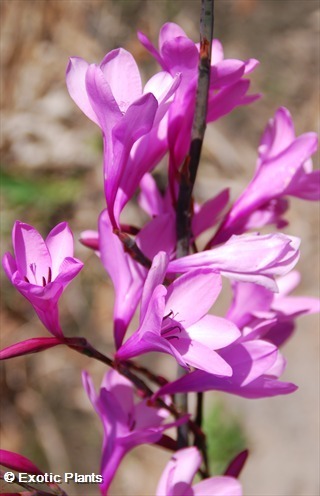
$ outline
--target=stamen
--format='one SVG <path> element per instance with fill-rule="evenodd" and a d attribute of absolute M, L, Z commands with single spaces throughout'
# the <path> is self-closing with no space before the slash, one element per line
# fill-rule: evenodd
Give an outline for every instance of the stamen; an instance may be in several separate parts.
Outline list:
<path fill-rule="evenodd" d="M 42 275 L 42 284 L 44 288 L 46 285 L 46 281 L 44 277 Z"/>
<path fill-rule="evenodd" d="M 178 329 L 179 333 L 181 332 L 181 327 L 179 325 L 175 325 L 175 326 L 170 327 L 163 329 L 162 328 L 161 335 L 164 336 L 166 334 L 175 330 Z M 166 339 L 170 339 L 168 338 L 170 337 L 166 338 Z"/>
<path fill-rule="evenodd" d="M 30 283 L 29 278 L 28 280 L 27 276 L 24 276 L 24 280 L 28 283 Z"/>
<path fill-rule="evenodd" d="M 170 311 L 167 315 L 163 317 L 163 321 L 164 320 L 172 316 L 173 316 L 173 311 L 171 308 Z"/>
<path fill-rule="evenodd" d="M 52 271 L 50 266 L 48 269 L 48 278 L 47 282 L 48 284 L 51 283 L 52 279 Z"/>

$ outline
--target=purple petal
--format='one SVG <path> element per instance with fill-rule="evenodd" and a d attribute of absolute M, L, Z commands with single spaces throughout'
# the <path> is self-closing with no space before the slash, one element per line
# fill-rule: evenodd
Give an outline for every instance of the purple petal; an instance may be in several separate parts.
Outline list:
<path fill-rule="evenodd" d="M 232 279 L 253 282 L 264 286 L 271 290 L 276 290 L 276 285 L 273 279 L 273 275 L 283 275 L 291 270 L 296 263 L 299 257 L 299 242 L 298 238 L 292 238 L 280 233 L 275 234 L 261 235 L 254 234 L 238 236 L 234 236 L 228 240 L 225 244 L 217 248 L 198 253 L 169 262 L 168 273 L 186 272 L 199 267 L 209 267 Z"/>
<path fill-rule="evenodd" d="M 43 277 L 47 281 L 49 267 L 51 269 L 51 258 L 46 245 L 43 239 L 36 229 L 29 225 L 16 221 L 12 232 L 15 256 L 18 270 L 22 278 L 25 276 L 28 278 L 29 282 L 38 285 L 42 285 Z"/>
<path fill-rule="evenodd" d="M 5 272 L 9 280 L 11 281 L 13 276 L 17 271 L 17 266 L 15 258 L 14 258 L 10 252 L 6 252 L 8 253 L 5 253 L 2 260 L 2 264 Z"/>
<path fill-rule="evenodd" d="M 210 84 L 210 89 L 219 89 L 225 86 L 230 85 L 234 83 L 240 79 L 244 73 L 245 69 L 245 63 L 239 60 L 233 59 L 226 59 L 211 67 Z"/>
<path fill-rule="evenodd" d="M 242 496 L 242 488 L 240 482 L 236 479 L 232 477 L 220 476 L 218 477 L 213 477 L 202 481 L 193 486 L 193 492 L 194 496 Z"/>
<path fill-rule="evenodd" d="M 160 214 L 164 213 L 164 201 L 162 196 L 157 186 L 156 182 L 150 173 L 146 173 L 143 177 L 140 182 L 140 193 L 138 199 L 139 206 L 151 217 L 160 215 Z"/>
<path fill-rule="evenodd" d="M 223 391 L 243 397 L 251 399 L 270 397 L 293 393 L 298 388 L 294 384 L 279 381 L 264 375 L 253 381 L 245 386 L 240 385 L 229 378 L 221 378 L 203 371 L 198 370 L 164 386 L 156 393 L 155 397 L 162 396 L 168 394 L 172 394 L 188 392 L 197 392 L 214 390 Z"/>
<path fill-rule="evenodd" d="M 47 349 L 64 343 L 63 340 L 55 337 L 53 338 L 47 338 L 32 338 L 10 346 L 0 351 L 0 360 L 11 358 L 27 354 L 43 351 Z"/>
<path fill-rule="evenodd" d="M 104 75 L 105 79 L 108 83 L 111 89 L 113 95 L 121 111 L 125 113 L 130 104 L 141 96 L 142 92 L 142 88 L 141 79 L 138 67 L 133 56 L 127 51 L 122 48 L 118 48 L 108 53 L 100 64 L 100 67 Z"/>
<path fill-rule="evenodd" d="M 67 223 L 63 222 L 54 227 L 48 235 L 45 241 L 51 257 L 52 263 L 52 279 L 54 280 L 60 272 L 60 267 L 65 258 L 73 257 L 74 251 L 73 235 Z"/>
<path fill-rule="evenodd" d="M 110 276 L 114 285 L 115 293 L 114 315 L 115 329 L 114 329 L 116 345 L 117 349 L 121 344 L 129 323 L 135 311 L 141 296 L 143 283 L 147 273 L 146 269 L 131 259 L 131 257 L 124 252 L 123 246 L 120 240 L 113 232 L 108 212 L 109 211 L 105 210 L 101 214 L 99 220 L 99 235 L 101 260 L 104 267 Z"/>
<path fill-rule="evenodd" d="M 140 325 L 145 317 L 148 310 L 149 302 L 153 297 L 153 293 L 157 286 L 161 285 L 163 282 L 168 264 L 168 255 L 164 252 L 160 252 L 154 257 L 151 268 L 149 270 L 144 286 L 142 294 L 141 302 L 140 321 Z M 163 318 L 163 314 L 159 317 Z M 167 290 L 163 293 L 166 294 Z"/>
<path fill-rule="evenodd" d="M 209 373 L 221 376 L 232 376 L 232 369 L 228 363 L 217 353 L 201 343 L 200 341 L 180 338 L 172 341 L 172 345 L 177 349 L 187 364 L 198 369 L 203 370 Z"/>
<path fill-rule="evenodd" d="M 69 93 L 71 97 L 78 106 L 83 112 L 86 116 L 98 125 L 100 125 L 99 120 L 96 115 L 93 109 L 91 104 L 87 93 L 86 82 L 86 75 L 89 65 L 86 61 L 78 57 L 72 57 L 69 61 L 66 72 L 66 82 Z"/>
<path fill-rule="evenodd" d="M 209 269 L 198 269 L 187 273 L 177 279 L 168 287 L 168 291 L 166 299 L 165 315 L 174 312 L 174 319 L 182 324 L 185 329 L 196 322 L 206 315 L 220 293 L 222 285 L 220 274 L 214 273 Z"/>
<path fill-rule="evenodd" d="M 213 350 L 217 350 L 228 346 L 241 336 L 239 329 L 229 320 L 212 315 L 206 315 L 196 323 L 188 327 L 187 332 L 192 340 L 196 340 Z"/>
<path fill-rule="evenodd" d="M 140 231 L 136 237 L 136 243 L 142 251 L 149 259 L 153 259 L 156 254 L 161 251 L 166 252 L 170 257 L 174 253 L 176 245 L 176 236 L 175 215 L 172 213 L 168 213 L 157 216 L 147 223 Z"/>
<path fill-rule="evenodd" d="M 78 274 L 83 267 L 83 263 L 79 260 L 74 258 L 69 257 L 64 259 L 59 268 L 60 272 L 59 273 L 55 280 L 55 282 L 60 283 L 62 284 L 64 288 L 68 285 L 73 278 Z"/>
<path fill-rule="evenodd" d="M 144 33 L 137 31 L 137 36 L 140 42 L 151 54 L 159 64 L 165 70 L 167 70 L 166 66 L 163 63 L 163 61 L 158 51 L 150 41 L 147 36 L 143 34 Z"/>
<path fill-rule="evenodd" d="M 97 117 L 98 122 L 104 133 L 107 140 L 110 140 L 112 128 L 121 120 L 122 114 L 116 101 L 112 93 L 110 86 L 106 80 L 101 69 L 93 64 L 88 67 L 85 84 L 90 103 Z"/>
<path fill-rule="evenodd" d="M 229 189 L 227 188 L 213 198 L 202 204 L 199 211 L 195 213 L 192 219 L 192 232 L 195 238 L 201 234 L 201 233 L 215 225 L 224 208 L 225 208 L 229 200 Z"/>
<path fill-rule="evenodd" d="M 173 494 L 176 496 L 184 496 L 189 485 L 190 486 L 197 471 L 201 464 L 201 456 L 197 448 L 193 447 L 188 448 L 182 449 L 176 452 L 166 466 L 159 481 L 156 492 L 156 496 L 170 495 Z"/>

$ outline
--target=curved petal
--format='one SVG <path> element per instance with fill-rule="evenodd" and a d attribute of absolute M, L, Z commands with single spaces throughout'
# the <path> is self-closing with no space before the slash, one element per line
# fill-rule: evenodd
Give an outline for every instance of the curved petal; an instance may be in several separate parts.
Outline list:
<path fill-rule="evenodd" d="M 217 350 L 225 347 L 231 344 L 241 336 L 239 329 L 229 320 L 212 315 L 206 315 L 195 323 L 187 328 L 187 332 L 191 339 L 198 341 L 212 350 Z"/>
<path fill-rule="evenodd" d="M 172 341 L 172 345 L 176 348 L 183 358 L 183 359 L 188 365 L 215 375 L 231 377 L 233 372 L 229 364 L 217 353 L 196 340 L 189 340 L 180 338 Z"/>
<path fill-rule="evenodd" d="M 142 88 L 141 79 L 138 67 L 133 56 L 127 51 L 121 48 L 110 51 L 104 58 L 100 65 L 103 74 L 111 89 L 113 95 L 122 113 L 125 113 L 130 104 L 141 96 L 142 92 Z"/>
<path fill-rule="evenodd" d="M 5 272 L 9 280 L 13 280 L 12 279 L 14 275 L 17 271 L 17 266 L 15 258 L 14 258 L 10 252 L 6 252 L 8 253 L 5 253 L 2 259 L 2 264 Z"/>
<path fill-rule="evenodd" d="M 217 298 L 221 290 L 222 284 L 220 275 L 211 271 L 210 269 L 199 269 L 188 272 L 174 281 L 168 288 L 168 292 L 166 298 L 165 315 L 172 311 L 174 315 L 174 319 L 182 324 L 185 329 L 202 318 L 209 310 Z"/>
<path fill-rule="evenodd" d="M 43 277 L 47 282 L 48 271 L 52 264 L 50 255 L 46 245 L 42 237 L 36 229 L 29 225 L 18 221 L 16 221 L 12 232 L 14 251 L 18 270 L 22 278 L 26 276 L 30 283 L 41 285 L 43 284 Z"/>
<path fill-rule="evenodd" d="M 197 471 L 201 464 L 201 456 L 197 448 L 193 447 L 182 449 L 176 452 L 166 466 L 159 481 L 156 492 L 156 496 L 172 495 L 177 496 L 184 496 L 186 488 L 191 485 L 193 479 Z M 180 484 L 180 490 L 178 489 Z"/>
<path fill-rule="evenodd" d="M 60 272 L 60 267 L 65 258 L 69 257 L 73 257 L 74 249 L 73 235 L 67 223 L 63 222 L 53 228 L 48 235 L 45 241 L 48 249 L 51 256 L 52 264 L 51 266 L 52 270 L 52 279 L 54 280 Z"/>
<path fill-rule="evenodd" d="M 66 72 L 66 82 L 69 93 L 71 97 L 77 105 L 82 111 L 86 116 L 98 125 L 100 125 L 99 120 L 96 115 L 93 109 L 91 104 L 87 93 L 86 82 L 86 75 L 89 65 L 86 61 L 81 58 L 77 57 L 72 57 L 69 61 Z"/>
<path fill-rule="evenodd" d="M 206 479 L 195 485 L 193 487 L 194 496 L 242 496 L 242 488 L 240 482 L 236 479 L 232 477 L 221 476 L 219 477 L 214 477 Z"/>

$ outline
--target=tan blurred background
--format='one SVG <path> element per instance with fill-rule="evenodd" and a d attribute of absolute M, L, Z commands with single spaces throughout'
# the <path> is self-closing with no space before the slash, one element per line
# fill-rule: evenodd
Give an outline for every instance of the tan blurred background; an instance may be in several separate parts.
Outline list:
<path fill-rule="evenodd" d="M 191 38 L 198 41 L 200 1 L 114 0 L 1 0 L 1 159 L 2 177 L 1 254 L 11 248 L 11 228 L 16 219 L 35 225 L 44 236 L 58 222 L 68 220 L 77 238 L 83 229 L 96 229 L 96 219 L 104 204 L 101 180 L 101 144 L 99 130 L 76 107 L 69 97 L 63 79 L 69 56 L 77 55 L 96 63 L 111 49 L 121 46 L 131 51 L 142 69 L 144 81 L 158 68 L 135 38 L 137 29 L 142 30 L 156 42 L 160 26 L 168 20 L 179 23 Z M 226 57 L 244 59 L 255 56 L 262 63 L 252 76 L 253 90 L 264 92 L 264 98 L 250 107 L 238 109 L 208 129 L 196 193 L 199 200 L 205 200 L 225 186 L 230 186 L 234 197 L 243 190 L 253 171 L 259 137 L 266 123 L 278 106 L 284 105 L 292 112 L 298 133 L 319 129 L 319 0 L 217 0 L 216 5 L 215 35 L 223 42 Z M 289 397 L 252 401 L 214 393 L 209 394 L 206 403 L 208 418 L 215 419 L 219 428 L 213 431 L 219 439 L 216 458 L 231 438 L 237 438 L 234 447 L 248 445 L 251 455 L 241 478 L 247 496 L 318 496 L 319 491 L 319 321 L 317 317 L 305 317 L 300 320 L 299 331 L 283 351 L 289 362 L 285 378 L 299 385 L 299 391 Z M 102 428 L 82 390 L 80 374 L 82 369 L 90 370 L 98 387 L 105 368 L 66 349 L 58 348 L 41 354 L 17 358 L 2 364 L 1 387 L 1 448 L 23 453 L 44 469 L 54 473 L 73 472 L 84 473 L 99 472 Z M 111 321 L 113 294 L 111 283 L 103 273 L 96 257 L 77 242 L 76 255 L 86 263 L 82 273 L 70 286 L 62 299 L 62 322 L 66 334 L 85 336 L 105 353 L 112 353 Z M 298 293 L 319 296 L 319 209 L 315 204 L 294 200 L 288 217 L 291 224 L 286 231 L 303 238 L 301 261 L 298 266 L 304 277 Z M 110 491 L 110 495 L 152 495 L 169 454 L 152 446 L 134 450 L 125 460 Z M 1 346 L 46 333 L 27 303 L 10 285 L 2 273 L 2 295 Z M 157 368 L 173 378 L 175 369 L 172 359 L 156 359 Z M 98 488 L 77 486 L 66 489 L 69 495 L 98 495 Z M 137 220 L 138 210 L 134 202 L 127 210 L 127 218 Z M 222 301 L 216 312 L 222 313 L 226 303 Z M 224 428 L 227 433 L 224 437 L 219 436 Z"/>

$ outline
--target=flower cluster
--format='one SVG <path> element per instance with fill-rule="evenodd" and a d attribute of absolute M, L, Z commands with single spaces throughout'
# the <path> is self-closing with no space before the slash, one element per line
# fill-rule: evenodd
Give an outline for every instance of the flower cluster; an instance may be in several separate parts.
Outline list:
<path fill-rule="evenodd" d="M 158 444 L 176 451 L 164 471 L 156 490 L 156 495 L 242 495 L 236 472 L 212 478 L 203 468 L 204 480 L 191 487 L 193 477 L 205 461 L 195 434 L 195 446 L 181 448 L 174 439 L 163 432 L 171 427 L 186 424 L 191 432 L 202 430 L 189 415 L 178 410 L 171 394 L 218 390 L 248 398 L 260 398 L 292 393 L 296 385 L 278 380 L 286 365 L 279 348 L 293 333 L 296 317 L 319 310 L 319 302 L 312 298 L 287 296 L 299 281 L 299 273 L 292 271 L 299 258 L 299 239 L 279 232 L 260 234 L 258 230 L 266 226 L 284 227 L 289 195 L 308 200 L 319 200 L 319 171 L 312 172 L 311 156 L 317 149 L 317 138 L 313 132 L 296 137 L 290 112 L 283 107 L 277 110 L 265 129 L 258 149 L 256 170 L 250 183 L 240 196 L 228 209 L 229 193 L 226 189 L 202 205 L 194 203 L 191 215 L 190 247 L 184 257 L 177 257 L 177 205 L 182 166 L 189 151 L 196 98 L 200 46 L 192 41 L 178 25 L 168 22 L 160 30 L 158 50 L 142 32 L 138 38 L 162 68 L 142 87 L 140 73 L 133 56 L 123 48 L 113 50 L 98 64 L 89 64 L 81 58 L 70 58 L 66 78 L 70 96 L 89 119 L 100 127 L 103 138 L 103 178 L 106 207 L 99 215 L 96 229 L 84 231 L 81 236 L 82 243 L 95 250 L 113 283 L 115 294 L 113 315 L 115 352 L 113 357 L 104 359 L 112 368 L 104 377 L 99 394 L 95 390 L 88 373 L 83 374 L 84 388 L 103 425 L 104 433 L 101 462 L 101 494 L 106 495 L 121 461 L 128 451 L 143 443 Z M 82 268 L 82 263 L 73 257 L 73 237 L 66 223 L 58 224 L 44 240 L 34 227 L 17 221 L 13 230 L 14 255 L 4 254 L 3 263 L 6 274 L 16 288 L 31 304 L 42 322 L 53 337 L 29 339 L 2 350 L 0 358 L 9 358 L 63 344 L 102 361 L 104 356 L 83 339 L 76 342 L 64 336 L 59 318 L 58 303 L 64 289 Z M 250 81 L 247 77 L 259 63 L 255 60 L 225 59 L 221 42 L 213 39 L 208 99 L 207 122 L 215 121 L 241 105 L 247 105 L 260 97 L 249 93 Z M 180 378 L 171 382 L 139 367 L 132 359 L 150 352 L 164 353 L 185 370 Z M 139 205 L 149 219 L 141 229 L 121 224 L 121 213 L 137 191 Z M 223 278 L 230 279 L 233 298 L 224 318 L 214 315 L 214 305 L 221 292 Z M 166 190 L 161 192 L 151 173 L 166 153 L 168 157 L 168 178 Z M 24 469 L 26 464 L 19 455 L 4 453 L 5 466 Z M 204 249 L 199 252 L 198 237 L 212 227 L 215 232 Z M 138 328 L 129 334 L 128 327 L 139 306 Z"/>

